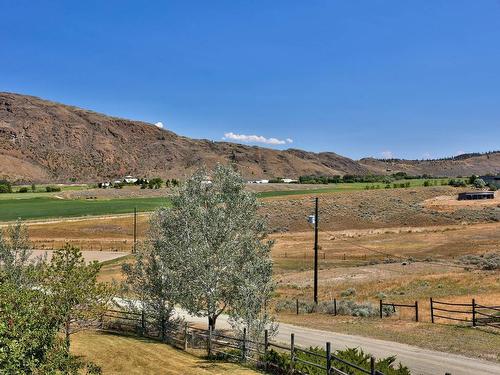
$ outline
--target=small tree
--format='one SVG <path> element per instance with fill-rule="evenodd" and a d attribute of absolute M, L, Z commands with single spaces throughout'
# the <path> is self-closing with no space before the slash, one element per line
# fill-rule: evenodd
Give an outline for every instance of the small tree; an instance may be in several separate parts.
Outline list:
<path fill-rule="evenodd" d="M 32 245 L 29 239 L 28 230 L 26 226 L 21 223 L 21 221 L 17 221 L 14 225 L 9 226 L 4 233 L 0 228 L 0 270 L 4 271 L 4 276 L 15 284 L 24 285 L 30 281 L 32 268 L 35 264 L 30 258 L 32 254 Z"/>
<path fill-rule="evenodd" d="M 5 374 L 76 374 L 79 366 L 78 361 L 70 355 L 58 336 L 61 319 L 58 302 L 52 295 L 41 290 L 19 285 L 0 275 L 0 373 Z"/>
<path fill-rule="evenodd" d="M 123 266 L 123 271 L 127 278 L 127 285 L 130 289 L 141 301 L 140 309 L 144 311 L 147 315 L 155 318 L 156 327 L 161 334 L 162 341 L 165 339 L 165 330 L 171 320 L 174 310 L 175 303 L 178 302 L 178 288 L 180 280 L 176 274 L 171 254 L 168 249 L 162 246 L 162 240 L 144 243 L 134 254 L 135 263 L 128 263 Z M 154 231 L 157 227 L 155 215 L 151 220 L 151 230 Z M 132 305 L 132 309 L 137 309 L 137 305 Z"/>
<path fill-rule="evenodd" d="M 479 189 L 482 189 L 486 187 L 486 184 L 484 180 L 479 178 L 476 178 L 473 183 L 474 186 Z"/>
<path fill-rule="evenodd" d="M 255 195 L 246 191 L 241 176 L 231 168 L 218 165 L 212 172 L 211 184 L 206 183 L 207 172 L 202 169 L 196 172 L 180 189 L 172 199 L 172 208 L 160 210 L 157 214 L 157 226 L 151 239 L 171 254 L 171 264 L 182 283 L 181 303 L 191 314 L 207 317 L 209 326 L 215 328 L 217 317 L 231 306 L 236 309 L 242 306 L 241 299 L 251 290 L 243 287 L 253 280 L 248 279 L 266 264 L 268 276 L 270 267 L 269 253 L 272 243 L 266 240 L 266 223 L 257 213 L 258 205 Z"/>
<path fill-rule="evenodd" d="M 64 324 L 65 343 L 69 351 L 70 341 L 70 335 L 94 324 L 101 317 L 113 295 L 113 289 L 106 284 L 97 282 L 97 278 L 101 265 L 96 261 L 86 264 L 79 249 L 67 244 L 63 248 L 55 251 L 47 268 L 45 280 L 48 291 L 55 296 L 62 315 Z"/>

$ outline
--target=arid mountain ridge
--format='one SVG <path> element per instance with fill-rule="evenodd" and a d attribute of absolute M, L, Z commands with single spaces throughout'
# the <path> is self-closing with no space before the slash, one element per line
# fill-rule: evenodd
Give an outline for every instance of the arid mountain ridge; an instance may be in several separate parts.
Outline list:
<path fill-rule="evenodd" d="M 422 174 L 445 176 L 496 173 L 500 171 L 500 152 L 437 160 L 414 161 L 410 160 L 382 160 L 367 158 L 356 161 L 332 152 L 315 153 L 294 149 L 278 150 L 232 143 L 187 138 L 144 122 L 121 119 L 66 105 L 52 102 L 31 96 L 9 93 L 0 93 L 0 177 L 21 182 L 66 182 L 71 181 L 92 182 L 130 175 L 150 177 L 159 176 L 166 178 L 182 178 L 201 165 L 212 166 L 218 162 L 236 164 L 246 179 L 270 178 L 278 176 L 295 178 L 301 175 L 387 174 L 402 171 L 415 175 Z"/>

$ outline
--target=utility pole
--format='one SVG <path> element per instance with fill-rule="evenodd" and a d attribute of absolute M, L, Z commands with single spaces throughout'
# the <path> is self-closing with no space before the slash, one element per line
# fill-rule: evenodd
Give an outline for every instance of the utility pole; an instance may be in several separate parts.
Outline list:
<path fill-rule="evenodd" d="M 134 239 L 133 240 L 133 253 L 137 252 L 136 251 L 137 232 L 137 209 L 138 208 L 134 207 L 134 224 L 133 235 Z"/>
<path fill-rule="evenodd" d="M 314 251 L 314 303 L 318 305 L 318 224 L 319 220 L 318 209 L 318 197 L 316 197 L 315 200 L 315 213 L 314 228 L 315 232 Z"/>

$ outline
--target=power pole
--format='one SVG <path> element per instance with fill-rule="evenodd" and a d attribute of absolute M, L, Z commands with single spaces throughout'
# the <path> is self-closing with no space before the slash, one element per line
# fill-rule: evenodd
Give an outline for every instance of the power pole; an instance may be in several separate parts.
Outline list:
<path fill-rule="evenodd" d="M 134 207 L 134 224 L 133 235 L 134 239 L 133 240 L 133 253 L 137 252 L 136 251 L 137 232 L 137 209 L 138 208 Z"/>
<path fill-rule="evenodd" d="M 318 224 L 319 220 L 318 209 L 318 197 L 316 197 L 315 200 L 315 217 L 314 228 L 315 232 L 314 251 L 314 303 L 318 305 Z"/>

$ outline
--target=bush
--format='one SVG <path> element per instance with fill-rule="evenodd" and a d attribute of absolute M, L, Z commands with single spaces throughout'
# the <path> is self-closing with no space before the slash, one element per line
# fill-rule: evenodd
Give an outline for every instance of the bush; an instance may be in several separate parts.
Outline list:
<path fill-rule="evenodd" d="M 450 179 L 448 183 L 450 186 L 457 187 L 463 187 L 467 186 L 466 182 L 460 179 Z"/>
<path fill-rule="evenodd" d="M 370 366 L 371 355 L 363 352 L 360 348 L 348 348 L 344 350 L 339 350 L 331 353 L 336 357 L 360 367 L 369 370 Z M 291 363 L 290 354 L 287 352 L 278 352 L 272 349 L 267 354 L 266 361 L 273 365 L 269 367 L 272 374 L 288 374 Z M 377 371 L 386 375 L 410 375 L 409 369 L 401 364 L 396 364 L 396 356 L 391 356 L 386 358 L 376 360 L 375 367 Z M 311 347 L 306 350 L 314 354 L 307 353 L 299 350 L 296 351 L 296 355 L 300 360 L 316 364 L 326 368 L 326 353 L 324 349 L 316 347 Z M 303 373 L 313 375 L 324 374 L 326 370 L 298 361 L 295 364 L 297 370 Z M 332 366 L 343 373 L 354 375 L 361 375 L 365 373 L 339 361 L 333 361 Z"/>
<path fill-rule="evenodd" d="M 349 288 L 346 290 L 341 292 L 341 297 L 346 297 L 355 296 L 356 294 L 356 290 L 353 288 Z"/>
<path fill-rule="evenodd" d="M 46 192 L 60 192 L 61 190 L 61 188 L 56 186 L 46 186 Z"/>
<path fill-rule="evenodd" d="M 12 191 L 12 186 L 10 182 L 6 180 L 0 180 L 0 193 L 11 193 Z"/>
<path fill-rule="evenodd" d="M 379 315 L 379 311 L 372 303 L 368 302 L 358 303 L 352 300 L 342 300 L 337 303 L 337 315 L 349 315 L 357 317 L 370 317 Z"/>
<path fill-rule="evenodd" d="M 484 180 L 479 178 L 477 178 L 476 180 L 475 178 L 473 185 L 477 188 L 481 189 L 486 187 L 486 184 Z"/>
<path fill-rule="evenodd" d="M 26 193 L 28 192 L 28 188 L 26 187 L 22 187 L 17 191 L 20 193 Z"/>
<path fill-rule="evenodd" d="M 493 252 L 479 255 L 466 255 L 459 258 L 460 262 L 464 264 L 477 266 L 479 268 L 483 270 L 500 270 L 500 252 Z"/>

